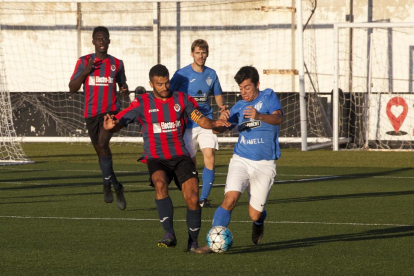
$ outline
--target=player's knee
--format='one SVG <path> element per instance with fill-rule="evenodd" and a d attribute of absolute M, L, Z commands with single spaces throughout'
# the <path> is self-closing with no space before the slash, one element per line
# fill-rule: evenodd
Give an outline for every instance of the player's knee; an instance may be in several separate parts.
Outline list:
<path fill-rule="evenodd" d="M 249 214 L 252 221 L 258 221 L 260 218 L 262 213 L 260 212 L 250 212 L 250 214 Z"/>
<path fill-rule="evenodd" d="M 168 195 L 168 186 L 164 181 L 160 180 L 156 181 L 153 181 L 154 189 L 155 187 L 156 198 L 158 199 L 162 199 L 167 197 Z"/>
<path fill-rule="evenodd" d="M 183 195 L 186 202 L 188 208 L 192 210 L 195 210 L 199 204 L 199 197 L 197 192 L 192 190 L 188 191 L 183 190 Z"/>
<path fill-rule="evenodd" d="M 187 206 L 190 210 L 194 210 L 198 209 L 199 203 L 199 198 L 197 194 L 194 194 L 189 196 L 185 199 L 186 201 Z"/>
<path fill-rule="evenodd" d="M 225 196 L 225 198 L 221 206 L 225 209 L 228 210 L 233 210 L 235 207 L 237 202 L 237 198 L 230 196 Z"/>

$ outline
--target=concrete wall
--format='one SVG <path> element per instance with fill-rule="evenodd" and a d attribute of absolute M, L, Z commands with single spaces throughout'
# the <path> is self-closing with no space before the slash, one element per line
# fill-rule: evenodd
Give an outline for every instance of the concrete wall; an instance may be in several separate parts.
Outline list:
<path fill-rule="evenodd" d="M 78 56 L 94 52 L 91 37 L 93 26 L 104 25 L 110 29 L 111 37 L 110 54 L 124 60 L 129 84 L 131 88 L 140 85 L 148 87 L 148 71 L 159 60 L 169 68 L 171 76 L 177 68 L 191 63 L 190 48 L 191 42 L 198 38 L 206 39 L 210 45 L 210 56 L 206 64 L 216 70 L 225 91 L 237 91 L 237 86 L 233 79 L 234 75 L 242 65 L 254 65 L 261 71 L 268 69 L 298 69 L 298 56 L 295 26 L 296 22 L 296 14 L 288 11 L 261 11 L 261 7 L 295 7 L 296 0 L 276 0 L 272 1 L 240 1 L 236 3 L 227 1 L 185 2 L 177 3 L 160 1 L 161 17 L 157 18 L 157 6 L 155 2 L 123 3 L 83 3 L 79 6 L 75 3 L 20 3 L 6 2 L 0 3 L 1 43 L 9 91 L 68 91 L 67 86 Z M 346 15 L 350 13 L 350 1 L 319 0 L 315 14 L 304 34 L 305 44 L 305 58 L 309 71 L 314 74 L 318 90 L 327 92 L 333 89 L 333 23 L 346 21 Z M 414 4 L 409 0 L 388 1 L 384 0 L 353 0 L 354 22 L 379 21 L 402 22 L 414 21 Z M 261 88 L 270 87 L 277 91 L 285 92 L 298 91 L 297 77 L 289 75 L 261 75 Z M 355 50 L 366 54 L 367 39 L 363 34 L 361 40 L 354 45 Z M 302 1 L 304 24 L 312 10 L 311 1 Z M 77 28 L 78 7 L 80 7 L 82 19 L 79 40 Z M 403 41 L 405 48 L 414 45 L 413 41 Z M 156 28 L 159 19 L 161 30 L 159 37 Z M 406 71 L 408 61 L 400 66 Z M 160 57 L 157 48 L 158 38 L 160 42 Z M 312 90 L 307 80 L 307 91 Z M 395 38 L 396 45 L 401 43 Z M 367 68 L 363 65 L 362 72 Z M 403 77 L 408 78 L 406 72 Z"/>

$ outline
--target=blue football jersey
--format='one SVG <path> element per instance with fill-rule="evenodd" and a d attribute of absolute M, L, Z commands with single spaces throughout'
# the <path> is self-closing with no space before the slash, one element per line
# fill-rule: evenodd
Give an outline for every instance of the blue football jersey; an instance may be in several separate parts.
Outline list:
<path fill-rule="evenodd" d="M 239 137 L 234 149 L 234 153 L 244 158 L 257 161 L 260 160 L 275 160 L 279 158 L 281 153 L 278 140 L 279 136 L 279 125 L 271 125 L 259 120 L 249 119 L 244 118 L 243 111 L 249 106 L 253 106 L 260 114 L 272 114 L 274 111 L 279 110 L 283 111 L 279 99 L 272 89 L 265 89 L 267 90 L 260 91 L 258 96 L 253 101 L 249 102 L 242 100 L 238 101 L 230 110 L 230 116 L 228 121 L 235 125 L 237 125 L 239 133 Z"/>
<path fill-rule="evenodd" d="M 200 112 L 208 118 L 212 119 L 213 111 L 212 107 L 210 105 L 210 95 L 222 95 L 222 89 L 218 78 L 215 70 L 205 66 L 203 72 L 198 72 L 194 71 L 191 64 L 181 69 L 176 71 L 170 82 L 170 91 L 180 91 L 186 93 L 195 99 L 198 104 Z M 186 128 L 193 128 L 199 125 L 191 120 L 189 120 Z"/>

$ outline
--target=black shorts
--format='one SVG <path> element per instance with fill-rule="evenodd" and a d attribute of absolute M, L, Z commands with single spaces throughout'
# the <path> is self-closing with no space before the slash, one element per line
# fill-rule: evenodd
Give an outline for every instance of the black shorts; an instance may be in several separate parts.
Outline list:
<path fill-rule="evenodd" d="M 147 161 L 147 165 L 150 177 L 151 186 L 154 186 L 151 177 L 153 173 L 160 170 L 164 171 L 167 175 L 168 179 L 168 185 L 174 179 L 176 185 L 181 191 L 181 185 L 189 179 L 194 177 L 198 179 L 198 173 L 196 170 L 193 160 L 188 156 L 182 156 L 168 160 L 162 159 L 150 159 Z"/>
<path fill-rule="evenodd" d="M 98 114 L 97 116 L 89 118 L 85 118 L 87 130 L 90 138 L 93 145 L 97 145 L 98 143 L 100 130 L 104 128 L 103 127 L 104 118 L 107 114 L 114 115 L 118 113 L 117 111 L 114 111 L 105 113 L 101 114 Z"/>

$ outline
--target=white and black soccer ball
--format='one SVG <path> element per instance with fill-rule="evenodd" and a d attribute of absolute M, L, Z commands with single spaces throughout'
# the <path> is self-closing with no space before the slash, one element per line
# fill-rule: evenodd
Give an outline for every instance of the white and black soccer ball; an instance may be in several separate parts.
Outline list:
<path fill-rule="evenodd" d="M 207 234 L 206 241 L 207 239 L 207 244 L 212 251 L 216 253 L 221 253 L 226 251 L 230 249 L 233 243 L 233 236 L 230 230 L 227 228 L 223 226 L 216 226 L 212 228 L 211 228 Z"/>

